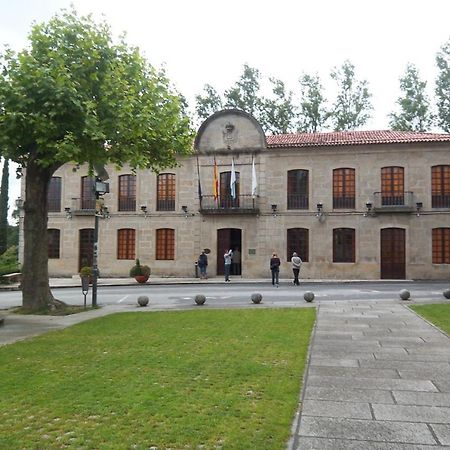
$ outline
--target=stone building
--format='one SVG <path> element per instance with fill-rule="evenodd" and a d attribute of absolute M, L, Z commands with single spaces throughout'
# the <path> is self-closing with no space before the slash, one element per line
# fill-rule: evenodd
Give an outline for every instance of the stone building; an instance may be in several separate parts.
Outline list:
<path fill-rule="evenodd" d="M 450 135 L 442 134 L 387 131 L 359 131 L 265 136 L 256 120 L 247 114 L 236 110 L 226 110 L 214 114 L 202 124 L 196 137 L 193 156 L 179 159 L 180 166 L 158 174 L 139 169 L 135 174 L 126 166 L 118 171 L 108 167 L 110 193 L 105 194 L 99 227 L 99 267 L 101 276 L 126 276 L 136 257 L 152 268 L 152 275 L 194 277 L 196 260 L 203 249 L 209 251 L 208 274 L 212 276 L 223 274 L 223 254 L 229 247 L 240 252 L 240 263 L 233 266 L 234 275 L 246 278 L 268 277 L 270 256 L 275 250 L 282 260 L 281 277 L 291 277 L 290 257 L 295 250 L 303 260 L 301 278 L 348 279 L 445 279 L 450 275 Z M 95 202 L 92 186 L 94 182 L 83 167 L 74 171 L 74 165 L 67 164 L 56 172 L 49 187 L 49 271 L 52 276 L 73 276 L 81 266 L 92 262 Z"/>

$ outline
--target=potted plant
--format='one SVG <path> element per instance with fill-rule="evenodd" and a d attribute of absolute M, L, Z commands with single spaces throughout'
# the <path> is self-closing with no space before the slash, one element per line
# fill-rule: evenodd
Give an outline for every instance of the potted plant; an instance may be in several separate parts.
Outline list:
<path fill-rule="evenodd" d="M 80 270 L 79 274 L 81 279 L 85 278 L 89 280 L 89 284 L 92 284 L 93 279 L 92 275 L 93 275 L 92 267 L 90 266 L 83 266 Z"/>
<path fill-rule="evenodd" d="M 148 280 L 151 273 L 151 270 L 149 266 L 145 265 L 141 265 L 139 259 L 136 259 L 136 261 L 135 265 L 131 268 L 130 272 L 130 276 L 135 278 L 136 281 L 140 283 L 144 283 Z"/>

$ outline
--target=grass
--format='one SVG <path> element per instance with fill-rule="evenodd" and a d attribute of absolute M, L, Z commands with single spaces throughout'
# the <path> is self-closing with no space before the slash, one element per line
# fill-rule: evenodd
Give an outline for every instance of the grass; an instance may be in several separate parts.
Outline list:
<path fill-rule="evenodd" d="M 448 334 L 450 334 L 450 304 L 443 303 L 443 304 L 416 305 L 412 305 L 409 307 L 429 321 L 435 325 Z"/>
<path fill-rule="evenodd" d="M 223 310 L 198 310 L 182 312 L 129 313 L 117 314 L 85 322 L 64 330 L 52 332 L 33 339 L 0 348 L 0 449 L 52 449 L 56 448 L 109 449 L 284 449 L 290 434 L 290 428 L 297 405 L 309 340 L 315 317 L 314 308 L 297 309 Z"/>

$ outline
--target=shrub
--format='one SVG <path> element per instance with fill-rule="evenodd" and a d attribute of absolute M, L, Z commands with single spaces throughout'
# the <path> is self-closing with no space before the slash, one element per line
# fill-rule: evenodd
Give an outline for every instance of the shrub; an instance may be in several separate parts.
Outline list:
<path fill-rule="evenodd" d="M 145 265 L 141 265 L 139 259 L 136 259 L 136 263 L 135 264 L 130 270 L 130 275 L 131 277 L 140 276 L 150 276 L 151 272 L 151 270 L 149 266 Z"/>

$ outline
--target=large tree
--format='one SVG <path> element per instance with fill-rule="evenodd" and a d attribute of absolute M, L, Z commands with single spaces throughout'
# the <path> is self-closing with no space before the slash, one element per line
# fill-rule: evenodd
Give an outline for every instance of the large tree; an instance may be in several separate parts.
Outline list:
<path fill-rule="evenodd" d="M 196 108 L 195 106 L 197 117 L 203 120 L 205 120 L 214 113 L 222 109 L 222 101 L 220 96 L 217 92 L 214 87 L 209 84 L 204 85 L 204 95 L 200 94 L 196 96 Z"/>
<path fill-rule="evenodd" d="M 79 17 L 75 11 L 64 11 L 46 23 L 33 26 L 29 36 L 30 46 L 17 54 L 7 49 L 1 57 L 2 71 L 0 78 L 0 147 L 4 157 L 13 160 L 26 169 L 24 213 L 24 253 L 22 286 L 23 306 L 31 310 L 47 308 L 53 301 L 48 282 L 47 229 L 47 195 L 49 182 L 54 172 L 68 161 L 91 166 L 111 163 L 119 166 L 128 162 L 133 168 L 149 168 L 157 171 L 176 164 L 176 155 L 191 151 L 192 135 L 188 119 L 183 113 L 179 95 L 173 92 L 164 73 L 156 70 L 144 60 L 137 49 L 129 47 L 121 37 L 117 43 L 113 42 L 110 28 L 105 22 L 95 23 L 91 17 Z"/>
<path fill-rule="evenodd" d="M 436 57 L 436 61 L 438 69 L 438 73 L 436 81 L 436 91 L 435 91 L 437 99 L 437 122 L 440 127 L 447 132 L 450 132 L 450 38 L 441 48 Z"/>
<path fill-rule="evenodd" d="M 330 116 L 335 131 L 352 130 L 364 125 L 370 117 L 370 113 L 372 106 L 370 99 L 371 95 L 368 89 L 368 84 L 366 80 L 358 80 L 355 75 L 355 67 L 351 62 L 346 60 L 341 67 L 334 69 L 331 73 L 331 78 L 336 81 L 338 90 L 337 96 L 332 108 Z"/>
<path fill-rule="evenodd" d="M 0 255 L 6 251 L 8 244 L 8 211 L 9 189 L 9 163 L 8 159 L 4 159 L 1 182 L 0 201 Z"/>
<path fill-rule="evenodd" d="M 429 130 L 432 124 L 432 117 L 430 113 L 430 105 L 428 97 L 426 93 L 426 81 L 421 80 L 416 66 L 412 64 L 408 63 L 404 74 L 400 79 L 400 87 L 402 94 L 397 100 L 400 111 L 389 114 L 390 120 L 390 125 L 393 130 L 406 131 L 418 131 L 423 132 Z"/>
<path fill-rule="evenodd" d="M 312 76 L 308 74 L 304 74 L 300 77 L 299 81 L 301 88 L 300 110 L 298 116 L 299 120 L 298 131 L 303 132 L 317 132 L 323 129 L 329 117 L 329 114 L 326 108 L 326 100 L 323 94 L 323 88 L 318 75 Z"/>
<path fill-rule="evenodd" d="M 270 132 L 274 134 L 284 134 L 292 132 L 295 115 L 295 110 L 292 99 L 293 95 L 291 91 L 287 91 L 284 82 L 275 78 L 270 78 L 269 80 L 272 85 L 272 96 L 268 98 L 262 98 L 261 103 L 260 122 L 262 127 L 266 132 Z"/>

